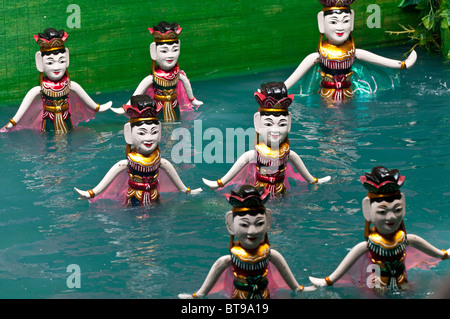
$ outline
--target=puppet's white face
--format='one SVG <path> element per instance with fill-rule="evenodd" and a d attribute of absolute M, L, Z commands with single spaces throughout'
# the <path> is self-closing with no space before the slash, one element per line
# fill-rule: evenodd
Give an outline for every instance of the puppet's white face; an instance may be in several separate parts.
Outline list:
<path fill-rule="evenodd" d="M 323 28 L 324 26 L 324 33 L 329 42 L 335 45 L 340 45 L 344 43 L 349 37 L 353 27 L 352 24 L 352 14 L 343 12 L 344 13 L 334 13 L 329 15 L 325 15 L 323 19 L 324 21 Z"/>
<path fill-rule="evenodd" d="M 46 55 L 42 57 L 42 65 L 43 71 L 49 79 L 56 82 L 60 80 L 64 75 L 68 67 L 68 63 L 67 52 L 63 53 L 59 53 L 55 55 L 54 54 Z"/>
<path fill-rule="evenodd" d="M 161 44 L 156 46 L 156 51 L 154 59 L 162 70 L 169 70 L 176 66 L 180 53 L 180 47 L 179 43 L 174 43 L 172 44 Z"/>
<path fill-rule="evenodd" d="M 267 214 L 258 214 L 254 216 L 249 214 L 242 216 L 236 215 L 233 220 L 232 225 L 232 230 L 233 228 L 235 238 L 241 243 L 241 246 L 247 249 L 253 249 L 258 247 L 260 243 L 264 240 L 270 226 L 267 220 Z"/>
<path fill-rule="evenodd" d="M 385 235 L 391 234 L 397 230 L 401 223 L 405 214 L 404 201 L 397 199 L 389 203 L 385 201 L 379 202 L 373 202 L 370 206 L 370 217 L 372 222 L 379 233 Z"/>
<path fill-rule="evenodd" d="M 256 115 L 254 123 L 255 129 L 259 134 L 263 143 L 273 149 L 277 149 L 280 145 L 286 138 L 290 130 L 290 123 L 291 119 L 289 115 L 282 115 L 278 116 L 268 115 Z"/>
<path fill-rule="evenodd" d="M 159 124 L 145 124 L 144 124 L 131 128 L 131 139 L 132 145 L 134 145 L 137 152 L 143 155 L 149 155 L 156 149 L 161 138 L 161 128 Z"/>

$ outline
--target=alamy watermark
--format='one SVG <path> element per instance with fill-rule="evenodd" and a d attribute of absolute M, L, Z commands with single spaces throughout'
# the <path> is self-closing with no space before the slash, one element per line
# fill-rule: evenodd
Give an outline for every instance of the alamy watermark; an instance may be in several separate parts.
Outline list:
<path fill-rule="evenodd" d="M 239 156 L 246 152 L 246 145 L 252 145 L 255 138 L 255 128 L 249 128 L 245 129 L 241 128 L 226 128 L 225 133 L 219 128 L 214 127 L 203 130 L 202 120 L 195 120 L 193 127 L 193 134 L 186 128 L 176 128 L 172 131 L 171 140 L 179 140 L 172 148 L 171 153 L 171 158 L 173 163 L 178 164 L 183 163 L 187 164 L 194 163 L 234 163 Z"/>
<path fill-rule="evenodd" d="M 81 288 L 81 270 L 79 265 L 75 264 L 70 264 L 67 268 L 66 272 L 71 273 L 67 278 L 66 280 L 66 284 L 69 289 L 77 288 Z"/>
<path fill-rule="evenodd" d="M 66 11 L 67 13 L 71 13 L 67 18 L 66 23 L 67 27 L 71 29 L 76 28 L 80 28 L 81 26 L 81 10 L 79 5 L 75 4 L 71 4 L 67 7 Z"/>
<path fill-rule="evenodd" d="M 371 13 L 366 20 L 367 27 L 371 29 L 376 28 L 381 28 L 381 9 L 379 5 L 375 4 L 370 4 L 367 8 L 366 12 Z"/>

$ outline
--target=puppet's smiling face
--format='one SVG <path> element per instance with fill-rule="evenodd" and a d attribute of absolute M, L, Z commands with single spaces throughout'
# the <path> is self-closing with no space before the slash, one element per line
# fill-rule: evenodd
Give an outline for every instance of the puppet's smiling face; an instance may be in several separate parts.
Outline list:
<path fill-rule="evenodd" d="M 60 80 L 64 75 L 67 69 L 68 65 L 67 52 L 65 53 L 59 53 L 55 55 L 53 54 L 43 56 L 42 59 L 43 65 L 42 63 L 43 70 L 47 77 L 51 80 L 56 82 Z"/>

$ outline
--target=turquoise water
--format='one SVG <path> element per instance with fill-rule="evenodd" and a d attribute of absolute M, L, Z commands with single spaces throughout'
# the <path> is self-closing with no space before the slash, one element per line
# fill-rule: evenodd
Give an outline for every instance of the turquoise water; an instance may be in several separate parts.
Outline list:
<path fill-rule="evenodd" d="M 221 192 L 205 191 L 195 196 L 180 194 L 163 194 L 164 203 L 152 208 L 125 208 L 113 203 L 94 205 L 78 199 L 72 188 L 91 189 L 117 161 L 125 158 L 125 144 L 122 131 L 125 118 L 111 113 L 97 114 L 97 119 L 82 125 L 65 137 L 22 131 L 0 135 L 1 164 L 0 253 L 0 298 L 176 298 L 179 292 L 193 292 L 199 288 L 214 261 L 227 252 L 229 238 L 224 221 L 224 214 L 230 208 Z M 363 239 L 364 221 L 360 205 L 365 193 L 358 176 L 378 165 L 399 169 L 407 180 L 402 189 L 406 196 L 407 210 L 405 221 L 407 231 L 421 236 L 437 247 L 446 249 L 450 247 L 449 189 L 450 161 L 449 115 L 450 111 L 449 66 L 420 50 L 416 67 L 400 74 L 401 89 L 379 91 L 372 97 L 361 96 L 339 107 L 328 107 L 317 96 L 303 97 L 297 96 L 291 108 L 293 120 L 290 136 L 291 147 L 299 154 L 312 174 L 318 177 L 331 176 L 331 182 L 318 186 L 295 184 L 285 198 L 270 201 L 268 205 L 274 212 L 274 221 L 269 237 L 273 248 L 282 253 L 300 284 L 309 285 L 308 276 L 323 277 L 331 273 L 352 247 Z M 290 69 L 207 81 L 192 81 L 196 97 L 204 102 L 196 120 L 201 120 L 202 132 L 214 132 L 215 127 L 225 136 L 226 128 L 250 128 L 257 105 L 252 94 L 261 82 L 284 80 L 294 70 Z M 450 273 L 450 261 L 443 261 L 430 270 L 411 270 L 407 273 L 413 285 L 408 292 L 386 296 L 390 298 L 433 298 Z M 192 188 L 202 187 L 201 177 L 214 180 L 222 176 L 231 167 L 232 163 L 208 163 L 204 159 L 200 162 L 182 163 L 174 165 L 186 185 Z M 287 293 L 284 298 L 342 299 L 371 297 L 361 289 L 332 287 L 295 295 Z M 162 156 L 171 160 L 171 149 L 179 142 L 170 138 L 173 128 L 184 127 L 195 137 L 193 119 L 177 124 L 165 124 L 161 146 Z M 96 98 L 101 104 L 111 99 L 116 107 L 127 101 L 131 92 L 122 92 L 115 94 L 99 94 Z M 69 288 L 67 267 L 72 264 L 79 265 L 81 274 L 79 288 Z M 17 106 L 4 106 L 0 118 L 0 123 L 6 123 L 16 110 Z M 195 145 L 191 154 L 199 154 L 212 141 L 200 138 L 203 145 Z M 378 51 L 387 56 L 401 56 L 405 48 Z M 231 152 L 224 137 L 224 153 Z M 83 79 L 74 79 L 81 84 Z"/>

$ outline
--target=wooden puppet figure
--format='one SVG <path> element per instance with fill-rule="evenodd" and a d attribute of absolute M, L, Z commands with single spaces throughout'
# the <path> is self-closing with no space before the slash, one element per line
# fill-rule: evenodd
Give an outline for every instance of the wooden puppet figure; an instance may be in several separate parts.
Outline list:
<path fill-rule="evenodd" d="M 262 185 L 269 190 L 272 197 L 283 195 L 287 189 L 287 178 L 293 178 L 299 181 L 305 181 L 311 184 L 326 182 L 330 180 L 329 176 L 319 179 L 312 176 L 297 153 L 290 148 L 288 134 L 291 128 L 291 115 L 288 109 L 293 100 L 293 95 L 289 95 L 283 82 L 271 82 L 261 85 L 260 92 L 254 92 L 255 98 L 259 106 L 258 110 L 254 115 L 254 126 L 257 134 L 254 149 L 246 152 L 239 158 L 226 175 L 216 181 L 203 179 L 204 183 L 212 189 L 223 187 L 228 184 L 251 184 L 257 187 Z M 294 172 L 292 166 L 299 172 Z"/>
<path fill-rule="evenodd" d="M 218 291 L 229 293 L 229 297 L 233 299 L 269 299 L 277 289 L 290 289 L 297 292 L 313 290 L 314 287 L 303 287 L 297 283 L 287 263 L 281 254 L 269 246 L 268 233 L 272 219 L 272 212 L 264 206 L 269 197 L 269 191 L 262 187 L 256 188 L 250 185 L 244 185 L 236 192 L 232 191 L 225 195 L 229 203 L 233 206 L 232 210 L 226 213 L 225 218 L 228 231 L 231 236 L 230 240 L 229 255 L 222 256 L 213 265 L 200 289 L 195 294 L 180 294 L 179 298 L 187 299 L 192 298 L 199 298 Z"/>
<path fill-rule="evenodd" d="M 5 131 L 25 129 L 33 129 L 41 131 L 53 131 L 58 134 L 65 134 L 81 121 L 88 121 L 95 116 L 96 112 L 103 112 L 111 108 L 111 102 L 101 105 L 93 101 L 80 85 L 70 79 L 67 69 L 69 65 L 69 49 L 64 46 L 69 35 L 63 30 L 58 30 L 48 27 L 44 32 L 34 36 L 41 49 L 35 55 L 36 66 L 39 72 L 39 86 L 34 87 L 27 93 L 15 115 L 1 131 Z"/>
<path fill-rule="evenodd" d="M 159 148 L 159 144 L 161 137 L 161 124 L 158 118 L 158 112 L 155 101 L 145 94 L 131 97 L 131 105 L 125 105 L 124 109 L 129 118 L 129 122 L 124 125 L 124 134 L 127 145 L 127 159 L 120 161 L 114 165 L 96 187 L 87 191 L 83 191 L 75 188 L 81 199 L 94 199 L 105 198 L 123 201 L 130 206 L 147 206 L 159 202 L 161 192 L 177 191 L 194 194 L 200 192 L 201 189 L 192 190 L 184 185 L 171 163 L 162 157 Z"/>
<path fill-rule="evenodd" d="M 320 38 L 317 51 L 307 56 L 285 82 L 287 88 L 289 89 L 302 78 L 309 69 L 314 65 L 319 63 L 321 76 L 320 95 L 328 100 L 340 102 L 353 97 L 352 80 L 352 66 L 355 60 L 357 59 L 387 68 L 402 69 L 408 68 L 413 66 L 417 58 L 417 53 L 413 50 L 406 61 L 402 61 L 394 60 L 380 56 L 365 50 L 356 48 L 353 38 L 352 33 L 354 26 L 354 12 L 350 7 L 354 0 L 318 0 L 324 7 L 318 14 L 318 25 L 320 33 Z"/>
<path fill-rule="evenodd" d="M 384 167 L 380 166 L 372 169 L 371 173 L 367 173 L 360 178 L 363 185 L 368 191 L 362 202 L 362 210 L 366 221 L 365 230 L 365 240 L 353 247 L 333 273 L 323 279 L 310 277 L 311 282 L 317 286 L 330 286 L 337 282 L 351 269 L 357 274 L 367 273 L 365 269 L 351 268 L 357 264 L 365 265 L 363 261 L 378 267 L 379 271 L 372 274 L 368 280 L 361 280 L 359 284 L 364 284 L 378 291 L 398 291 L 408 287 L 407 269 L 421 264 L 420 261 L 425 261 L 429 264 L 438 263 L 438 258 L 443 260 L 448 258 L 448 250 L 437 249 L 419 236 L 407 233 L 403 219 L 405 215 L 405 195 L 399 190 L 405 179 L 397 169 L 389 170 Z M 435 259 L 430 263 L 429 259 Z"/>
<path fill-rule="evenodd" d="M 155 40 L 150 44 L 151 68 L 151 74 L 142 80 L 135 91 L 133 95 L 148 94 L 156 101 L 158 108 L 163 116 L 163 120 L 167 122 L 179 121 L 181 112 L 187 112 L 192 110 L 203 104 L 194 97 L 192 88 L 190 82 L 185 73 L 179 68 L 178 60 L 180 53 L 180 42 L 179 35 L 183 29 L 176 23 L 170 23 L 163 21 L 152 28 L 148 28 Z M 123 109 L 118 108 L 112 110 L 120 114 L 124 113 Z"/>

